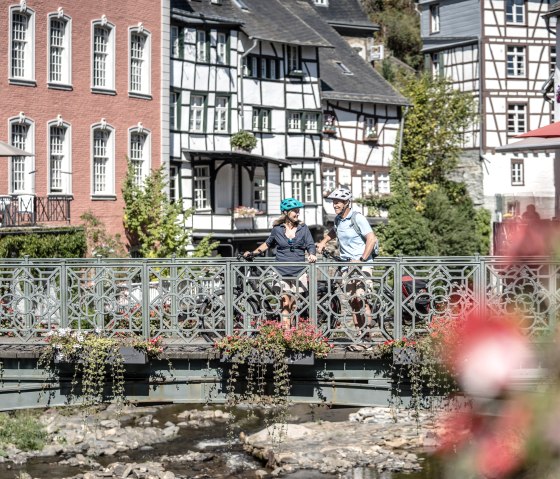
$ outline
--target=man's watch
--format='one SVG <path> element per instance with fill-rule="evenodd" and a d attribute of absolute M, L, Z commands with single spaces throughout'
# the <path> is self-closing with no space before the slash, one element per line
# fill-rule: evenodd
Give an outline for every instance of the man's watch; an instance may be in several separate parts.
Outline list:
<path fill-rule="evenodd" d="M 361 256 L 360 255 L 359 261 L 364 262 L 367 260 Z"/>

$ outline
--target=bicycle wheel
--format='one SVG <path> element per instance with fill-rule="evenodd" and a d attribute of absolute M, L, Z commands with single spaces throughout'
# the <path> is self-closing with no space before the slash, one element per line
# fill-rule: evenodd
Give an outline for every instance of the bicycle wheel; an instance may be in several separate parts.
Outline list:
<path fill-rule="evenodd" d="M 201 306 L 197 314 L 199 321 L 200 336 L 208 343 L 213 343 L 226 335 L 226 320 L 223 315 L 218 319 L 215 318 L 216 312 L 212 307 L 212 301 L 205 301 Z M 246 320 L 246 316 L 253 317 L 258 316 L 260 309 L 255 299 L 249 298 L 246 302 L 245 311 L 237 309 L 234 311 L 233 324 L 233 331 L 248 329 L 249 325 Z"/>

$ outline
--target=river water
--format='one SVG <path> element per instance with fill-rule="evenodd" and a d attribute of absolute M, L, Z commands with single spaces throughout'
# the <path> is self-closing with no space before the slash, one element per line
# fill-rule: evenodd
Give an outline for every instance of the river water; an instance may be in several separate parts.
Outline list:
<path fill-rule="evenodd" d="M 93 458 L 103 466 L 116 462 L 136 462 L 159 461 L 160 456 L 185 454 L 189 451 L 212 452 L 214 457 L 210 460 L 193 463 L 170 463 L 165 467 L 179 476 L 197 479 L 256 479 L 256 469 L 264 469 L 263 465 L 244 452 L 240 443 L 228 444 L 226 424 L 216 424 L 215 426 L 196 429 L 190 428 L 181 428 L 177 437 L 171 441 L 157 444 L 143 450 L 132 450 L 112 456 L 105 456 Z M 378 472 L 375 468 L 356 468 L 341 476 L 321 473 L 317 471 L 302 470 L 292 474 L 281 476 L 290 479 L 437 479 L 443 477 L 439 465 L 433 458 L 426 456 L 422 471 L 411 473 Z M 0 479 L 15 479 L 23 471 L 35 478 L 59 479 L 74 476 L 88 470 L 58 464 L 59 458 L 32 458 L 25 464 L 18 466 L 8 463 L 0 464 Z M 311 407 L 307 405 L 294 405 L 290 412 L 289 423 L 299 423 L 319 420 L 335 422 L 347 420 L 349 414 L 358 410 L 357 408 L 341 408 Z M 236 415 L 238 419 L 239 430 L 249 434 L 265 428 L 263 415 L 250 416 L 244 411 L 238 411 Z M 182 411 L 203 408 L 203 406 L 183 405 L 165 405 L 153 416 L 163 424 L 169 421 L 176 421 L 176 415 Z"/>

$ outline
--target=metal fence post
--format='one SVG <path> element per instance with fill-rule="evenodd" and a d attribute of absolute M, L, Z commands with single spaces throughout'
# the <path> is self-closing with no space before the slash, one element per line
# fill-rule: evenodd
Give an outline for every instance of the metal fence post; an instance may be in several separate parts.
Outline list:
<path fill-rule="evenodd" d="M 101 264 L 102 255 L 97 255 L 96 260 L 97 266 L 95 269 L 95 275 L 94 279 L 95 283 L 95 309 L 94 318 L 95 328 L 99 328 L 104 329 L 103 312 L 104 308 L 103 301 L 103 281 L 104 273 Z"/>
<path fill-rule="evenodd" d="M 308 266 L 309 276 L 308 280 L 309 284 L 308 289 L 309 293 L 308 298 L 309 303 L 308 306 L 308 316 L 314 326 L 317 326 L 317 286 L 317 263 L 310 263 Z"/>
<path fill-rule="evenodd" d="M 475 309 L 475 313 L 479 314 L 483 314 L 486 309 L 487 301 L 487 292 L 488 290 L 486 282 L 486 262 L 483 257 L 477 254 L 473 257 L 475 262 L 478 266 L 478 274 L 474 275 L 475 281 L 478 283 L 474 285 L 474 295 L 477 306 Z"/>
<path fill-rule="evenodd" d="M 32 318 L 31 297 L 32 293 L 30 283 L 32 276 L 30 269 L 30 259 L 29 255 L 24 255 L 24 270 L 25 272 L 22 291 L 24 300 L 23 301 L 24 309 L 23 313 L 25 318 L 25 325 L 28 330 L 32 328 Z"/>
<path fill-rule="evenodd" d="M 234 314 L 233 309 L 233 300 L 232 296 L 233 290 L 233 275 L 232 271 L 233 265 L 232 261 L 227 261 L 225 267 L 225 282 L 224 286 L 225 294 L 225 330 L 226 335 L 231 335 L 233 332 L 233 318 Z"/>
<path fill-rule="evenodd" d="M 178 329 L 178 319 L 177 315 L 178 307 L 177 309 L 178 300 L 177 296 L 178 292 L 178 280 L 176 259 L 176 255 L 174 253 L 171 258 L 170 277 L 170 304 L 171 324 L 171 328 L 174 334 L 176 334 Z"/>
<path fill-rule="evenodd" d="M 394 339 L 401 339 L 402 335 L 402 262 L 403 257 L 400 255 L 395 258 L 394 283 Z"/>
<path fill-rule="evenodd" d="M 144 260 L 142 260 L 141 278 L 142 286 L 141 288 L 142 292 L 142 335 L 144 339 L 149 339 L 150 335 L 150 279 L 149 264 Z"/>
<path fill-rule="evenodd" d="M 68 297 L 69 293 L 68 288 L 68 280 L 67 276 L 68 272 L 67 264 L 65 259 L 62 259 L 62 263 L 60 269 L 60 319 L 61 327 L 66 328 L 68 327 Z"/>

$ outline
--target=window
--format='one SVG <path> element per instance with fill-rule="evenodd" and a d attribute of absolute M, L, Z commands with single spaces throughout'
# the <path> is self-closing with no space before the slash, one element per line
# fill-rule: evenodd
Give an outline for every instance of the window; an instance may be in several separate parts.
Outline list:
<path fill-rule="evenodd" d="M 201 95 L 191 95 L 190 116 L 190 131 L 195 132 L 200 132 L 204 131 L 205 113 L 205 97 Z"/>
<path fill-rule="evenodd" d="M 98 23 L 94 24 L 93 31 L 93 72 L 92 85 L 94 89 L 105 89 L 114 90 L 114 70 L 115 66 L 114 37 L 114 29 L 105 19 Z"/>
<path fill-rule="evenodd" d="M 439 4 L 434 4 L 430 6 L 430 33 L 438 33 L 440 30 L 440 15 Z"/>
<path fill-rule="evenodd" d="M 178 174 L 178 170 L 177 166 L 170 166 L 169 173 L 169 198 L 172 203 L 176 202 L 179 198 L 179 192 L 178 185 L 179 179 Z"/>
<path fill-rule="evenodd" d="M 137 186 L 142 186 L 145 178 L 147 177 L 150 167 L 150 153 L 151 153 L 149 133 L 142 128 L 134 128 L 129 131 L 129 137 L 130 141 L 129 146 L 129 158 L 134 174 L 134 181 Z"/>
<path fill-rule="evenodd" d="M 32 169 L 33 161 L 32 157 L 18 156 L 11 156 L 9 176 L 10 194 L 32 193 Z M 31 153 L 34 151 L 33 128 L 33 123 L 27 120 L 19 118 L 15 118 L 9 122 L 11 145 Z"/>
<path fill-rule="evenodd" d="M 347 75 L 353 75 L 352 71 L 343 63 L 341 62 L 336 62 L 336 63 L 343 73 Z"/>
<path fill-rule="evenodd" d="M 209 199 L 210 195 L 210 175 L 209 166 L 197 166 L 194 170 L 195 175 L 194 182 L 194 206 L 197 211 L 204 210 L 208 210 L 210 207 Z"/>
<path fill-rule="evenodd" d="M 315 203 L 315 173 L 311 170 L 292 170 L 292 191 L 293 197 L 300 199 L 304 203 Z"/>
<path fill-rule="evenodd" d="M 229 116 L 228 101 L 228 97 L 218 96 L 216 98 L 215 110 L 214 127 L 215 132 L 227 132 L 229 129 L 228 120 Z"/>
<path fill-rule="evenodd" d="M 364 140 L 378 140 L 377 123 L 375 117 L 365 117 L 364 122 Z"/>
<path fill-rule="evenodd" d="M 278 74 L 279 70 L 279 59 L 272 57 L 260 57 L 253 55 L 248 55 L 246 62 L 246 75 L 253 78 L 268 79 L 274 80 L 279 78 Z"/>
<path fill-rule="evenodd" d="M 389 194 L 390 192 L 390 182 L 389 173 L 379 173 L 377 176 L 377 190 L 379 194 Z"/>
<path fill-rule="evenodd" d="M 259 168 L 254 177 L 253 182 L 253 203 L 256 208 L 260 210 L 266 210 L 266 186 L 267 184 L 265 175 L 263 169 Z"/>
<path fill-rule="evenodd" d="M 290 73 L 301 71 L 301 65 L 300 60 L 299 47 L 294 45 L 287 45 L 287 71 Z"/>
<path fill-rule="evenodd" d="M 271 110 L 267 109 L 262 109 L 253 107 L 252 116 L 252 126 L 253 130 L 258 131 L 271 131 Z"/>
<path fill-rule="evenodd" d="M 23 80 L 34 81 L 34 20 L 35 16 L 33 11 L 23 6 L 16 6 L 11 8 L 10 21 L 10 48 L 9 57 L 11 62 L 10 67 L 10 78 L 14 80 Z"/>
<path fill-rule="evenodd" d="M 525 47 L 509 46 L 507 48 L 507 76 L 525 77 Z"/>
<path fill-rule="evenodd" d="M 63 16 L 56 15 L 50 15 L 49 24 L 49 61 L 48 65 L 49 71 L 48 73 L 49 83 L 71 85 L 71 63 L 70 40 L 71 36 L 69 19 Z"/>
<path fill-rule="evenodd" d="M 171 26 L 171 56 L 178 58 L 183 58 L 184 34 L 183 30 L 176 26 Z"/>
<path fill-rule="evenodd" d="M 92 194 L 101 196 L 106 195 L 114 195 L 113 175 L 114 163 L 114 132 L 111 127 L 104 125 L 98 125 L 93 128 L 92 151 L 93 160 L 92 165 Z"/>
<path fill-rule="evenodd" d="M 196 60 L 199 62 L 208 62 L 208 51 L 207 38 L 206 31 L 202 30 L 196 30 Z"/>
<path fill-rule="evenodd" d="M 443 76 L 443 54 L 441 53 L 432 53 L 430 59 L 431 57 L 431 72 L 433 77 L 436 77 Z"/>
<path fill-rule="evenodd" d="M 526 130 L 526 104 L 508 104 L 508 133 L 513 135 L 525 132 Z"/>
<path fill-rule="evenodd" d="M 71 152 L 70 141 L 70 129 L 68 125 L 58 120 L 49 124 L 49 137 L 48 141 L 49 147 L 49 194 L 69 194 L 71 183 L 71 167 L 70 156 Z"/>
<path fill-rule="evenodd" d="M 362 195 L 365 197 L 375 194 L 377 191 L 375 179 L 375 174 L 372 172 L 364 172 L 362 175 Z"/>
<path fill-rule="evenodd" d="M 506 205 L 506 211 L 511 217 L 515 217 L 520 215 L 520 206 L 519 201 L 515 200 L 511 201 L 508 201 Z"/>
<path fill-rule="evenodd" d="M 216 63 L 221 64 L 227 64 L 227 34 L 222 32 L 218 32 L 216 42 Z"/>
<path fill-rule="evenodd" d="M 305 113 L 304 118 L 305 119 L 304 126 L 305 131 L 317 132 L 319 129 L 319 113 Z"/>
<path fill-rule="evenodd" d="M 328 0 L 314 0 L 314 4 L 318 6 L 328 6 Z"/>
<path fill-rule="evenodd" d="M 288 112 L 288 131 L 301 131 L 301 113 L 299 112 Z"/>
<path fill-rule="evenodd" d="M 511 159 L 511 186 L 524 186 L 524 159 Z"/>
<path fill-rule="evenodd" d="M 524 0 L 506 0 L 506 23 L 514 23 L 521 24 L 525 23 L 524 4 Z"/>
<path fill-rule="evenodd" d="M 180 118 L 181 114 L 180 93 L 175 91 L 171 91 L 170 96 L 170 128 L 173 130 L 180 130 Z"/>
<path fill-rule="evenodd" d="M 336 168 L 324 168 L 322 172 L 323 195 L 325 196 L 331 193 L 336 187 Z"/>
<path fill-rule="evenodd" d="M 132 29 L 130 32 L 130 51 L 129 80 L 130 78 L 129 88 L 130 92 L 139 94 L 150 95 L 150 38 L 149 34 L 143 31 Z"/>
<path fill-rule="evenodd" d="M 550 72 L 552 75 L 555 74 L 556 64 L 556 48 L 555 46 L 551 46 L 550 49 Z"/>

